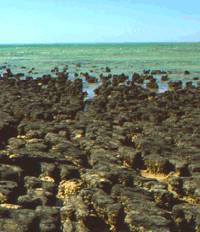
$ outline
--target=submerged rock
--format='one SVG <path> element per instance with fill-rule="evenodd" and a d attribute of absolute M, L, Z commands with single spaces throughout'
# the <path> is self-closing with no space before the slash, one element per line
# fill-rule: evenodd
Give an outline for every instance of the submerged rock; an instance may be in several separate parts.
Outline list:
<path fill-rule="evenodd" d="M 189 75 L 191 73 L 187 70 L 185 71 L 184 72 L 185 75 Z"/>

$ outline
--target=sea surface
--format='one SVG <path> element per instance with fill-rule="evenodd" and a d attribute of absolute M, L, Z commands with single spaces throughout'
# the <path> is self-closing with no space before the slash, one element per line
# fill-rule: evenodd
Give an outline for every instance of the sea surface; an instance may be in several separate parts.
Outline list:
<path fill-rule="evenodd" d="M 119 74 L 123 73 L 127 75 L 131 76 L 133 72 L 137 72 L 141 73 L 143 69 L 159 69 L 171 72 L 170 77 L 171 80 L 181 79 L 186 82 L 186 81 L 191 80 L 195 77 L 200 77 L 200 43 L 122 43 L 120 44 L 52 44 L 18 45 L 0 45 L 0 75 L 5 66 L 10 68 L 14 73 L 21 72 L 25 73 L 25 75 L 33 76 L 35 78 L 40 77 L 44 74 L 50 74 L 51 69 L 58 66 L 61 71 L 67 64 L 70 75 L 73 76 L 74 73 L 87 72 L 94 76 L 98 76 L 105 71 L 106 66 L 110 67 L 113 74 Z M 192 74 L 188 76 L 183 74 L 185 70 L 189 70 Z M 34 69 L 33 73 L 29 74 L 28 73 L 32 67 Z"/>

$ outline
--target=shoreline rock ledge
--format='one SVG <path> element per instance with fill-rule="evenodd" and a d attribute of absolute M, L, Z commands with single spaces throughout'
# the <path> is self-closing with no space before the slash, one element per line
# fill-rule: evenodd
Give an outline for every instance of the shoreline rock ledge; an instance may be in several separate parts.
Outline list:
<path fill-rule="evenodd" d="M 200 91 L 200 87 L 188 85 L 184 88 L 180 85 L 170 83 L 171 89 L 163 93 L 157 93 L 143 88 L 133 80 L 129 82 L 104 80 L 100 87 L 95 91 L 96 95 L 88 104 L 85 111 L 83 85 L 80 79 L 70 81 L 63 77 L 55 79 L 47 78 L 22 80 L 8 79 L 0 80 L 0 220 L 0 232 L 145 232 L 200 232 L 200 226 Z"/>

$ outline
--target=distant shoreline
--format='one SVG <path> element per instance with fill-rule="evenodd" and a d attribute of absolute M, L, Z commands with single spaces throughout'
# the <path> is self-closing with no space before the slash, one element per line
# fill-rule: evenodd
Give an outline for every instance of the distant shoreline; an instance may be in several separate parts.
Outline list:
<path fill-rule="evenodd" d="M 59 43 L 60 42 L 56 43 L 4 43 L 0 44 L 0 46 L 41 46 L 45 45 L 43 46 L 49 45 L 47 46 L 64 45 L 125 45 L 130 44 L 134 45 L 143 44 L 196 44 L 200 43 L 200 41 L 195 42 L 189 42 L 185 41 L 187 42 L 81 42 L 73 43 L 75 42 Z"/>

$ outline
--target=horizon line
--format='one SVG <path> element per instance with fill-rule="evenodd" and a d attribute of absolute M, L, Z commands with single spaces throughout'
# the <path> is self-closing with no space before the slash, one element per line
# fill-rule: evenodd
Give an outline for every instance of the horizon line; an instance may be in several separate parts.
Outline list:
<path fill-rule="evenodd" d="M 31 43 L 27 42 L 21 43 L 0 43 L 0 46 L 6 46 L 23 45 L 85 45 L 102 44 L 145 44 L 158 43 L 162 44 L 179 43 L 200 43 L 200 41 L 147 41 L 140 41 L 142 42 L 137 41 L 133 42 L 35 42 Z"/>

